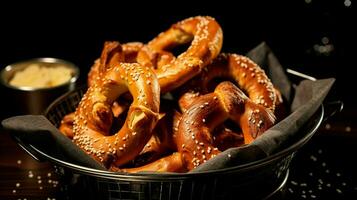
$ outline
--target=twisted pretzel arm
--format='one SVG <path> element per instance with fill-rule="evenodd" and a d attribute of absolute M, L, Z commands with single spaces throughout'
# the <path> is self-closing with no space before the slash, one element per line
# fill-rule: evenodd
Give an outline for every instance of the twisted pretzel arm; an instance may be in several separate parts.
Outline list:
<path fill-rule="evenodd" d="M 211 17 L 200 17 L 195 17 L 184 20 L 175 24 L 168 30 L 160 34 L 146 45 L 138 54 L 138 62 L 145 66 L 153 67 L 156 74 L 157 74 L 162 92 L 163 93 L 170 91 L 182 85 L 196 75 L 219 54 L 222 46 L 223 36 L 221 28 L 217 22 Z M 188 43 L 192 41 L 190 46 L 187 51 L 181 54 L 175 59 L 168 59 L 171 61 L 167 64 L 157 68 L 154 61 L 158 54 L 162 54 L 163 51 L 169 50 L 179 45 Z"/>

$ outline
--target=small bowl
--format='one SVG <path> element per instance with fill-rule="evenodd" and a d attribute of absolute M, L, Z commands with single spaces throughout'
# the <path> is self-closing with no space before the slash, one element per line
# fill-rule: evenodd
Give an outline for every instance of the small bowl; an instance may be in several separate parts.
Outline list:
<path fill-rule="evenodd" d="M 11 64 L 7 66 L 1 70 L 1 83 L 4 87 L 6 100 L 6 108 L 9 115 L 30 114 L 42 114 L 49 104 L 58 97 L 63 94 L 74 89 L 77 81 L 79 77 L 79 68 L 74 64 L 68 61 L 56 58 L 37 58 L 18 62 Z M 71 78 L 67 81 L 59 85 L 48 87 L 15 86 L 9 83 L 16 73 L 23 70 L 33 64 L 38 64 L 39 66 L 52 67 L 63 66 L 71 70 Z"/>

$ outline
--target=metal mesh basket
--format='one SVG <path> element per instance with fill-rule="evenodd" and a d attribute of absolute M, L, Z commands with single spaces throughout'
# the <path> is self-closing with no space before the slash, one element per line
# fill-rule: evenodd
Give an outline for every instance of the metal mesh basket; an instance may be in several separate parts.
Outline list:
<path fill-rule="evenodd" d="M 303 133 L 285 148 L 280 150 L 272 156 L 250 163 L 226 169 L 206 172 L 178 174 L 174 173 L 153 173 L 123 174 L 91 169 L 61 160 L 40 150 L 33 146 L 30 147 L 47 160 L 54 163 L 56 170 L 61 176 L 61 180 L 63 193 L 66 199 L 158 199 L 186 199 L 236 199 L 240 198 L 245 199 L 262 199 L 271 197 L 284 186 L 288 176 L 288 170 L 290 162 L 296 151 L 309 140 L 321 124 L 324 114 L 324 109 L 322 105 L 305 126 L 299 130 Z M 74 111 L 82 96 L 86 88 L 80 88 L 66 94 L 50 105 L 45 114 L 48 119 L 57 127 L 64 115 Z M 79 195 L 77 191 L 82 191 Z"/>

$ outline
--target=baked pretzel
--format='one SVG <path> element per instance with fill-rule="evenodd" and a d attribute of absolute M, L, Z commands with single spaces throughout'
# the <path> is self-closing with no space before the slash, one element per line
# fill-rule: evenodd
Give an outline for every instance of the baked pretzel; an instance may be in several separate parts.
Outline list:
<path fill-rule="evenodd" d="M 110 65 L 110 61 L 114 63 L 119 61 L 117 60 L 112 60 L 115 53 L 116 55 L 117 53 L 119 59 L 123 62 L 128 63 L 134 63 L 136 62 L 136 58 L 139 51 L 143 46 L 143 44 L 139 42 L 130 42 L 122 45 L 118 42 L 114 41 L 105 41 L 103 49 L 100 58 L 96 59 L 90 70 L 88 74 L 87 82 L 89 87 L 94 84 L 95 80 L 100 80 L 101 75 L 99 74 L 105 72 Z"/>
<path fill-rule="evenodd" d="M 156 77 L 152 70 L 135 63 L 130 64 L 118 62 L 109 67 L 100 81 L 96 81 L 94 85 L 89 87 L 86 93 L 83 97 L 75 113 L 74 125 L 73 129 L 74 133 L 73 141 L 95 159 L 107 167 L 111 165 L 119 166 L 128 162 L 136 157 L 151 137 L 151 133 L 155 126 L 159 118 L 160 88 Z M 122 94 L 129 90 L 133 97 L 133 101 L 128 111 L 127 117 L 124 124 L 120 130 L 113 135 L 109 134 L 113 119 L 113 114 L 111 108 L 114 101 Z"/>
<path fill-rule="evenodd" d="M 238 147 L 244 145 L 244 137 L 241 131 L 237 132 L 234 128 L 233 130 L 227 127 L 225 123 L 221 124 L 223 125 L 220 125 L 212 131 L 213 139 L 213 146 L 217 147 L 219 151 L 224 151 L 230 148 L 234 147 Z"/>
<path fill-rule="evenodd" d="M 88 74 L 87 83 L 88 83 L 88 87 L 93 86 L 97 81 L 101 81 L 101 78 L 106 71 L 112 66 L 114 65 L 114 63 L 124 62 L 125 58 L 124 57 L 122 45 L 118 42 L 114 41 L 106 41 L 103 46 L 103 50 L 102 50 L 100 58 L 95 60 L 95 61 Z"/>
<path fill-rule="evenodd" d="M 211 64 L 207 66 L 203 72 L 196 78 L 189 83 L 186 87 L 191 88 L 180 97 L 179 101 L 180 107 L 188 107 L 196 98 L 202 94 L 208 93 L 213 86 L 214 89 L 214 80 L 219 78 L 233 80 L 249 97 L 252 101 L 265 107 L 274 112 L 278 97 L 281 105 L 282 101 L 280 93 L 274 88 L 272 83 L 263 70 L 255 63 L 247 57 L 235 54 L 220 54 Z"/>
<path fill-rule="evenodd" d="M 66 136 L 71 139 L 73 139 L 73 134 L 74 136 L 73 130 L 73 126 L 75 113 L 73 112 L 64 116 L 62 120 L 61 121 L 59 128 L 60 132 Z M 112 107 L 112 112 L 114 117 L 117 118 L 124 112 L 129 108 L 129 106 L 127 102 L 121 101 L 116 100 L 113 104 Z"/>
<path fill-rule="evenodd" d="M 143 43 L 139 42 L 127 42 L 129 43 L 122 44 L 122 46 L 125 62 L 130 63 L 136 63 L 137 61 L 137 55 L 140 50 L 144 45 Z"/>
<path fill-rule="evenodd" d="M 190 170 L 198 166 L 220 153 L 219 149 L 213 145 L 212 130 L 220 124 L 229 119 L 233 121 L 240 126 L 244 136 L 245 143 L 249 143 L 262 134 L 270 127 L 274 124 L 275 118 L 271 110 L 267 109 L 263 106 L 255 103 L 251 100 L 238 88 L 230 82 L 222 82 L 215 88 L 214 92 L 201 96 L 192 103 L 190 107 L 183 115 L 179 124 L 177 136 L 178 149 L 182 154 L 186 166 Z"/>
<path fill-rule="evenodd" d="M 232 130 L 228 128 L 224 123 L 216 128 L 212 131 L 213 139 L 214 146 L 215 146 L 221 151 L 223 151 L 227 149 L 232 147 L 236 147 L 240 146 L 244 144 L 244 139 L 241 132 L 237 132 Z M 192 88 L 196 88 L 196 89 L 191 90 L 190 88 L 189 92 L 184 93 L 179 99 L 178 103 L 181 111 L 183 113 L 187 111 L 192 103 L 193 102 L 203 94 L 203 92 L 197 92 L 197 91 L 202 89 L 197 89 L 197 88 L 197 84 Z M 189 84 L 191 88 L 193 84 Z"/>
<path fill-rule="evenodd" d="M 113 166 L 109 169 L 110 171 L 119 172 L 135 173 L 140 172 L 187 172 L 187 170 L 184 165 L 181 154 L 177 152 L 173 153 L 173 154 L 169 155 L 140 167 L 126 168 L 121 169 L 117 167 Z"/>
<path fill-rule="evenodd" d="M 73 112 L 64 116 L 59 127 L 60 132 L 69 138 L 72 139 L 74 134 L 73 131 L 73 127 L 74 115 L 75 117 L 74 112 Z"/>
<path fill-rule="evenodd" d="M 137 42 L 128 43 L 121 46 L 119 42 L 108 42 L 110 41 L 104 43 L 102 52 L 100 58 L 95 61 L 89 72 L 87 80 L 88 87 L 93 86 L 97 81 L 101 81 L 101 78 L 111 63 L 122 61 L 129 62 L 135 60 L 138 51 L 144 44 Z M 73 139 L 73 129 L 74 113 L 71 113 L 64 116 L 59 127 L 60 132 L 67 136 L 68 138 Z M 128 105 L 123 103 L 116 102 L 113 103 L 112 110 L 115 117 L 119 116 L 123 112 L 128 108 Z"/>
<path fill-rule="evenodd" d="M 196 75 L 219 54 L 222 46 L 223 38 L 221 27 L 213 18 L 199 16 L 186 19 L 171 26 L 171 28 L 160 34 L 139 51 L 137 61 L 144 66 L 152 67 L 157 75 L 160 85 L 162 93 L 170 91 L 177 88 Z M 190 41 L 191 44 L 187 51 L 174 58 L 173 54 L 167 51 L 177 46 L 189 43 Z"/>
<path fill-rule="evenodd" d="M 173 124 L 179 116 L 175 110 L 166 110 L 165 115 L 160 119 L 155 128 L 153 132 L 152 136 L 139 155 L 135 160 L 135 165 L 141 165 L 144 163 L 151 162 L 171 152 L 178 151 L 174 139 Z"/>
<path fill-rule="evenodd" d="M 187 170 L 184 166 L 181 159 L 181 155 L 177 151 L 173 129 L 174 125 L 178 120 L 181 114 L 173 109 L 171 112 L 166 112 L 164 117 L 160 119 L 158 123 L 153 131 L 152 136 L 140 153 L 132 162 L 128 163 L 120 168 L 114 165 L 110 167 L 109 171 L 124 172 L 129 172 L 131 173 L 145 171 L 151 171 L 182 172 L 186 172 Z"/>

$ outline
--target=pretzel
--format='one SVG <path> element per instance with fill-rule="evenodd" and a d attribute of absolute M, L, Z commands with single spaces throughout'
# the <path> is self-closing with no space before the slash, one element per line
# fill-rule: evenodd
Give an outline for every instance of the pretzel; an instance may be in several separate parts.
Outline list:
<path fill-rule="evenodd" d="M 214 146 L 215 146 L 221 151 L 223 151 L 227 149 L 232 147 L 236 147 L 240 146 L 244 144 L 244 139 L 241 132 L 237 132 L 230 129 L 224 124 L 223 124 L 219 126 L 212 132 Z M 178 102 L 181 112 L 185 112 L 196 99 L 198 99 L 203 92 L 198 92 L 202 88 L 198 88 L 197 84 L 195 84 L 189 83 L 190 88 L 194 88 L 193 90 L 189 90 L 180 97 Z M 195 80 L 192 81 L 195 82 Z M 187 89 L 184 90 L 187 91 Z"/>
<path fill-rule="evenodd" d="M 64 116 L 62 120 L 61 121 L 59 128 L 60 132 L 66 136 L 71 139 L 73 139 L 73 134 L 74 136 L 73 130 L 73 126 L 75 113 L 73 112 Z M 113 104 L 111 108 L 112 108 L 112 112 L 114 117 L 117 118 L 130 107 L 129 106 L 126 101 L 124 102 L 116 100 Z"/>
<path fill-rule="evenodd" d="M 213 137 L 213 146 L 217 147 L 219 151 L 224 151 L 230 148 L 234 147 L 238 147 L 244 145 L 244 139 L 243 135 L 241 131 L 238 132 L 227 127 L 225 123 L 223 123 L 223 124 L 214 129 L 212 133 Z"/>
<path fill-rule="evenodd" d="M 74 125 L 73 129 L 74 133 L 73 141 L 87 153 L 107 167 L 111 165 L 120 166 L 135 158 L 140 152 L 151 136 L 151 133 L 155 126 L 159 118 L 159 100 L 160 88 L 156 76 L 150 69 L 135 63 L 121 63 L 118 58 L 118 63 L 114 63 L 108 67 L 102 79 L 96 81 L 94 85 L 90 87 L 82 99 L 75 113 Z M 133 97 L 133 101 L 128 111 L 127 117 L 124 124 L 120 130 L 112 136 L 109 132 L 112 124 L 113 118 L 111 107 L 114 101 L 122 94 L 129 90 Z"/>
<path fill-rule="evenodd" d="M 181 154 L 177 152 L 177 146 L 176 148 L 175 137 L 176 129 L 174 128 L 179 121 L 181 114 L 175 110 L 169 110 L 168 112 L 166 107 L 166 113 L 164 117 L 159 121 L 153 132 L 152 136 L 148 142 L 140 153 L 135 159 L 132 163 L 121 168 L 115 166 L 111 166 L 109 170 L 111 171 L 122 172 L 134 173 L 146 171 L 165 172 L 188 172 L 182 161 Z"/>
<path fill-rule="evenodd" d="M 252 141 L 259 136 L 266 130 L 274 124 L 275 118 L 272 112 L 261 105 L 255 103 L 251 100 L 238 88 L 230 82 L 221 82 L 216 88 L 213 93 L 206 94 L 201 96 L 192 103 L 190 107 L 183 115 L 179 124 L 177 135 L 177 143 L 179 152 L 182 154 L 185 164 L 189 170 L 195 168 L 221 152 L 213 144 L 212 134 L 211 133 L 213 129 L 226 120 L 230 119 L 236 123 L 241 127 L 244 137 L 245 142 L 247 143 Z"/>
<path fill-rule="evenodd" d="M 106 41 L 103 46 L 103 50 L 102 50 L 100 58 L 95 60 L 95 61 L 88 74 L 87 83 L 88 83 L 88 87 L 93 86 L 97 81 L 101 81 L 101 77 L 102 77 L 104 72 L 106 72 L 108 68 L 114 64 L 112 63 L 116 63 L 124 61 L 124 56 L 122 46 L 119 42 L 113 41 Z"/>
<path fill-rule="evenodd" d="M 220 78 L 224 78 L 232 80 L 248 95 L 250 99 L 256 103 L 264 106 L 274 112 L 276 104 L 282 104 L 282 99 L 280 94 L 274 87 L 270 80 L 259 66 L 247 57 L 235 54 L 220 54 L 211 64 L 207 66 L 203 72 L 198 77 L 191 81 L 186 87 L 191 88 L 183 94 L 179 101 L 181 107 L 187 107 L 193 102 L 195 98 L 202 94 L 208 93 L 214 82 L 214 79 Z M 278 98 L 280 102 L 276 102 Z"/>
<path fill-rule="evenodd" d="M 144 66 L 152 67 L 157 75 L 158 77 L 162 93 L 170 91 L 177 88 L 196 75 L 219 54 L 222 46 L 223 36 L 221 28 L 217 22 L 212 18 L 199 16 L 197 17 L 189 18 L 172 25 L 170 29 L 160 34 L 139 51 L 137 61 Z M 190 41 L 191 43 L 190 47 L 176 58 L 167 50 L 169 50 L 177 46 L 189 43 Z M 163 59 L 164 61 L 160 64 Z"/>
<path fill-rule="evenodd" d="M 69 138 L 72 139 L 74 134 L 73 131 L 73 127 L 74 115 L 75 117 L 74 112 L 73 112 L 64 116 L 59 127 L 60 132 Z"/>
<path fill-rule="evenodd" d="M 133 166 L 141 166 L 148 163 L 158 159 L 159 158 L 173 152 L 178 151 L 174 139 L 174 135 L 173 124 L 179 116 L 180 117 L 179 113 L 171 109 L 166 108 L 162 110 L 166 113 L 159 121 L 153 131 L 152 136 L 148 142 L 144 147 L 140 153 L 133 162 Z M 164 102 L 163 103 L 161 99 L 161 104 L 163 105 L 169 102 Z"/>
<path fill-rule="evenodd" d="M 110 41 L 104 43 L 104 46 L 101 55 L 99 59 L 95 60 L 95 62 L 91 68 L 87 79 L 88 87 L 92 86 L 97 82 L 95 81 L 100 81 L 103 74 L 109 67 L 110 63 L 118 62 L 120 60 L 127 62 L 135 62 L 137 53 L 144 44 L 137 42 L 133 42 L 122 45 L 118 42 L 108 42 Z M 74 113 L 71 113 L 64 116 L 59 127 L 60 132 L 67 136 L 68 138 L 73 139 L 73 129 Z M 117 101 L 113 103 L 112 110 L 115 117 L 117 117 L 129 107 L 125 104 L 120 102 L 120 105 Z"/>
<path fill-rule="evenodd" d="M 114 41 L 108 41 L 104 43 L 104 45 L 100 58 L 96 59 L 88 74 L 87 83 L 88 83 L 88 87 L 94 84 L 95 81 L 100 79 L 101 75 L 99 74 L 105 72 L 110 65 L 110 62 L 118 62 L 118 60 L 114 61 L 109 60 L 113 58 L 116 53 L 118 58 L 119 59 L 124 62 L 128 63 L 132 63 L 136 62 L 136 58 L 139 51 L 143 46 L 143 44 L 139 42 L 130 42 L 122 45 L 118 42 Z"/>
<path fill-rule="evenodd" d="M 109 169 L 110 171 L 119 172 L 135 173 L 140 172 L 187 172 L 187 170 L 184 165 L 181 154 L 177 152 L 176 152 L 172 154 L 164 157 L 160 159 L 147 164 L 143 166 L 131 168 L 125 168 L 121 169 L 114 166 L 113 166 Z"/>

